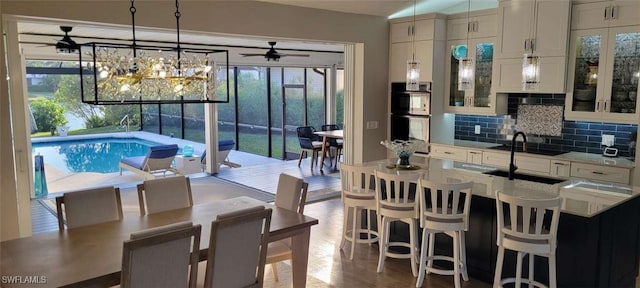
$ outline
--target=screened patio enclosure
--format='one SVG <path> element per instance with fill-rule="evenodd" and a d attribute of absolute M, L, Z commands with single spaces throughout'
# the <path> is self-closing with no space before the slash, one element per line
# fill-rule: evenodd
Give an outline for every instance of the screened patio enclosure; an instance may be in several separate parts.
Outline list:
<path fill-rule="evenodd" d="M 218 73 L 218 93 L 226 93 L 226 81 L 230 82 L 229 103 L 216 104 L 218 113 L 218 139 L 230 139 L 236 142 L 235 149 L 246 152 L 279 159 L 297 159 L 300 151 L 296 133 L 296 127 L 310 125 L 319 130 L 323 124 L 343 124 L 343 70 L 332 67 L 280 67 L 234 66 L 229 68 L 228 79 L 223 78 L 226 73 Z M 58 100 L 58 94 L 65 94 L 70 99 L 77 99 L 78 105 L 87 105 L 83 109 L 91 112 L 82 120 L 87 128 L 102 120 L 99 126 L 115 126 L 119 129 L 124 124 L 120 120 L 127 116 L 134 129 L 205 143 L 205 104 L 156 104 L 93 106 L 80 103 L 79 90 L 79 78 L 77 74 L 77 62 L 67 61 L 27 61 L 27 73 L 29 96 L 42 95 Z M 50 93 L 37 93 L 50 89 Z M 66 62 L 57 64 L 49 62 Z"/>

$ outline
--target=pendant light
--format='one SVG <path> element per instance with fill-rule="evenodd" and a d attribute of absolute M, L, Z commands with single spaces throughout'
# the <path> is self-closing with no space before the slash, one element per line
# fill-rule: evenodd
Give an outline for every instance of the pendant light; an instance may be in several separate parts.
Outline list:
<path fill-rule="evenodd" d="M 534 1 L 532 9 L 532 16 L 533 24 L 530 30 L 530 38 L 525 41 L 525 50 L 531 53 L 525 53 L 523 57 L 522 70 L 522 87 L 523 91 L 534 90 L 538 90 L 538 85 L 540 81 L 540 61 L 539 56 L 534 55 L 535 42 L 532 37 L 535 35 L 535 28 L 537 24 L 536 11 L 537 1 Z"/>
<path fill-rule="evenodd" d="M 411 30 L 412 34 L 412 56 L 411 60 L 407 61 L 406 87 L 406 91 L 414 91 L 419 90 L 420 66 L 419 61 L 415 59 L 415 26 L 416 20 L 415 22 L 416 10 L 416 0 L 414 0 L 413 13 L 413 25 Z"/>
<path fill-rule="evenodd" d="M 473 60 L 469 55 L 469 28 L 469 24 L 470 16 L 469 18 L 470 10 L 470 0 L 468 0 L 468 5 L 467 18 L 468 28 L 466 38 L 466 54 L 463 58 L 459 59 L 458 68 L 458 91 L 473 90 L 474 86 L 474 64 Z"/>

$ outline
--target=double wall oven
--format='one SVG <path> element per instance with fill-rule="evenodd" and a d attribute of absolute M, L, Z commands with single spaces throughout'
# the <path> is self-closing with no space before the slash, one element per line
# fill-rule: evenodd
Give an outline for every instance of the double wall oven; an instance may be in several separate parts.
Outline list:
<path fill-rule="evenodd" d="M 403 140 L 418 139 L 429 143 L 430 123 L 431 82 L 425 82 L 420 84 L 418 91 L 406 91 L 405 87 L 406 83 L 394 82 L 391 86 L 391 141 L 396 139 Z M 415 152 L 419 153 L 428 153 L 428 144 Z"/>

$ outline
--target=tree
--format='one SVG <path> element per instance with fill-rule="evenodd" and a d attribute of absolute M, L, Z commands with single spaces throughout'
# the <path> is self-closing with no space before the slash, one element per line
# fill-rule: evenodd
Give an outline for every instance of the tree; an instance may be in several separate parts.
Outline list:
<path fill-rule="evenodd" d="M 64 116 L 64 108 L 55 101 L 48 99 L 44 97 L 37 97 L 31 101 L 30 105 L 38 128 L 38 131 L 43 132 L 49 131 L 57 126 L 61 125 L 65 125 L 67 121 Z"/>
<path fill-rule="evenodd" d="M 81 102 L 80 77 L 79 75 L 62 75 L 55 94 L 55 100 L 69 112 L 75 116 L 84 120 L 86 125 L 91 119 L 102 118 L 103 111 L 103 107 L 87 104 Z M 89 82 L 84 84 L 89 85 Z"/>

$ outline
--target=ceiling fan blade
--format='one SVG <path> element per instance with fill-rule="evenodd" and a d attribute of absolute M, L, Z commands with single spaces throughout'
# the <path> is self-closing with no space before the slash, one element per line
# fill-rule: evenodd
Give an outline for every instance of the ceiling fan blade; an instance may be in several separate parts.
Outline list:
<path fill-rule="evenodd" d="M 239 54 L 245 57 L 249 57 L 258 56 L 264 57 L 266 55 L 262 54 L 246 53 L 241 53 Z"/>
<path fill-rule="evenodd" d="M 299 57 L 310 57 L 310 55 L 308 54 L 278 54 L 282 57 L 288 56 Z"/>

